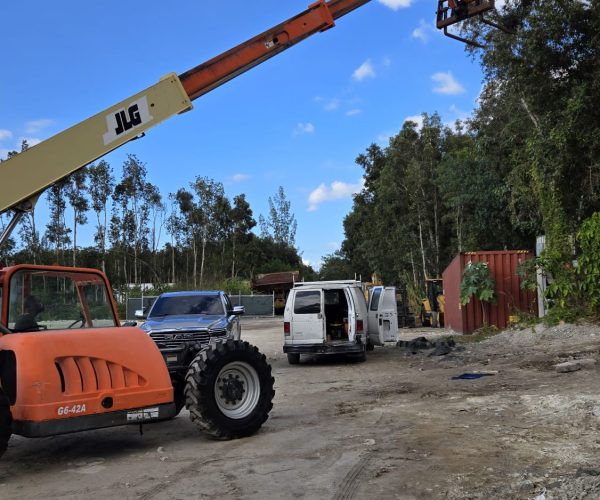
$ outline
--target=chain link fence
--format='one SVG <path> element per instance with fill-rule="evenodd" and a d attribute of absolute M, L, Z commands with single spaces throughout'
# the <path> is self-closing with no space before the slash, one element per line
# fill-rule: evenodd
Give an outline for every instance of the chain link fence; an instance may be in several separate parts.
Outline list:
<path fill-rule="evenodd" d="M 245 315 L 250 316 L 274 316 L 274 295 L 244 295 L 239 294 L 235 295 L 228 295 L 234 307 L 240 305 L 245 307 Z M 157 296 L 146 296 L 142 297 L 131 297 L 126 299 L 126 320 L 135 320 L 135 311 L 144 309 L 148 310 L 154 302 Z"/>

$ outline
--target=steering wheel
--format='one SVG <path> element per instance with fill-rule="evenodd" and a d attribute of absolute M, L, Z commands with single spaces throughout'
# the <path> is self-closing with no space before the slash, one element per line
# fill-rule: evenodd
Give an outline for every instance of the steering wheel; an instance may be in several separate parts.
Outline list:
<path fill-rule="evenodd" d="M 78 327 L 81 328 L 83 328 L 85 324 L 85 320 L 86 321 L 82 311 L 79 312 L 80 317 L 69 325 L 68 328 L 69 329 L 73 328 L 74 327 L 79 323 L 81 323 L 82 324 Z"/>

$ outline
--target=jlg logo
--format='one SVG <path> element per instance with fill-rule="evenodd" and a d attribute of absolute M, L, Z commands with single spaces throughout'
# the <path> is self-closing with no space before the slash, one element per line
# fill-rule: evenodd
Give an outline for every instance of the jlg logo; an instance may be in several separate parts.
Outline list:
<path fill-rule="evenodd" d="M 108 145 L 125 133 L 140 126 L 140 125 L 145 124 L 153 119 L 149 112 L 148 102 L 145 96 L 106 116 L 107 131 L 103 136 L 104 144 Z"/>
<path fill-rule="evenodd" d="M 124 132 L 129 130 L 135 126 L 141 124 L 141 119 L 138 105 L 134 104 L 128 108 L 127 112 L 128 117 L 123 109 L 114 114 L 117 126 L 115 130 L 116 135 L 120 135 Z"/>

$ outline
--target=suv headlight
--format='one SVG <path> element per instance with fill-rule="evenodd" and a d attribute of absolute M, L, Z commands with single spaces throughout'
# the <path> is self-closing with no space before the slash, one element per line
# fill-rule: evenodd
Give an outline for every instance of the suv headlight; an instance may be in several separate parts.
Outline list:
<path fill-rule="evenodd" d="M 151 332 L 151 326 L 146 323 L 143 324 L 139 327 L 148 334 L 152 333 Z"/>

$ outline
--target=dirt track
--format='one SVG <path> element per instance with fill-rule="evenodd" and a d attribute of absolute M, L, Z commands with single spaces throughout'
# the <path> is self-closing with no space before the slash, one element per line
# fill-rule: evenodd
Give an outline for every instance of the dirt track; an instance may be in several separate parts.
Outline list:
<path fill-rule="evenodd" d="M 134 426 L 35 440 L 13 437 L 0 465 L 0 498 L 201 498 L 426 498 L 600 498 L 600 401 L 598 364 L 571 373 L 557 374 L 552 365 L 569 359 L 600 358 L 600 328 L 567 326 L 505 334 L 437 358 L 387 345 L 370 353 L 366 363 L 350 363 L 343 359 L 304 360 L 299 366 L 289 366 L 281 350 L 281 320 L 244 320 L 243 337 L 259 346 L 273 365 L 276 388 L 275 405 L 269 420 L 257 435 L 237 441 L 214 442 L 199 435 L 188 419 L 186 410 L 174 421 L 145 426 L 143 437 Z M 475 380 L 452 380 L 453 375 L 480 370 L 498 373 Z M 408 336 L 438 333 L 432 330 L 404 330 Z"/>

